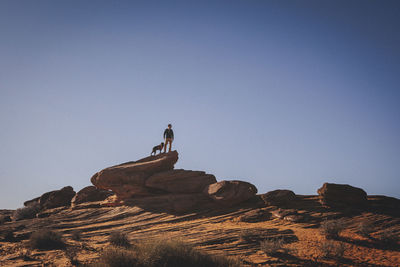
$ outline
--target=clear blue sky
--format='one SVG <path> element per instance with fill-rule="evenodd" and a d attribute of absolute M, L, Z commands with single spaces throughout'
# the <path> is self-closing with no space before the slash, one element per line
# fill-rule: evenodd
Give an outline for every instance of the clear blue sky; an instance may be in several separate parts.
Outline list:
<path fill-rule="evenodd" d="M 400 198 L 400 3 L 395 1 L 112 1 L 11 1 L 1 0 L 0 8 L 0 208 L 18 208 L 24 201 L 70 184 L 76 191 L 90 184 L 90 177 L 101 168 L 149 155 L 152 147 L 162 141 L 162 132 L 172 122 L 176 137 L 174 146 L 181 155 L 176 168 L 203 170 L 216 175 L 217 179 L 240 179 L 254 183 L 261 193 L 280 188 L 290 189 L 299 194 L 314 194 L 324 182 L 347 183 L 364 189 L 369 194 L 383 194 Z"/>

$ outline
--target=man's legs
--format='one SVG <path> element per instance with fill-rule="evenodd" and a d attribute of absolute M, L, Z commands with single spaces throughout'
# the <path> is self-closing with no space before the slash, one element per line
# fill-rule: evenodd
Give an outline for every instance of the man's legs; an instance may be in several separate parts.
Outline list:
<path fill-rule="evenodd" d="M 166 150 L 168 144 L 169 142 L 169 152 L 171 152 L 172 143 L 172 139 L 171 138 L 167 138 L 165 141 L 164 152 L 165 154 Z"/>

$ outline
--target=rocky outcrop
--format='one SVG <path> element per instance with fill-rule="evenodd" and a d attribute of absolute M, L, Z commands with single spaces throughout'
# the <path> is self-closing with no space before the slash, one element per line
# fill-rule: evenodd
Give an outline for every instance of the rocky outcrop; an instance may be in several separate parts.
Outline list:
<path fill-rule="evenodd" d="M 257 188 L 253 185 L 247 182 L 239 181 L 222 181 L 210 185 L 205 188 L 203 192 L 207 195 L 217 203 L 226 206 L 233 206 L 240 203 L 245 201 L 255 196 L 257 192 Z"/>
<path fill-rule="evenodd" d="M 198 209 L 213 208 L 223 206 L 232 206 L 238 204 L 251 198 L 256 195 L 257 190 L 254 185 L 240 181 L 229 181 L 217 182 L 214 175 L 205 173 L 204 171 L 195 171 L 179 169 L 175 170 L 174 165 L 178 159 L 178 154 L 176 150 L 168 153 L 163 153 L 156 156 L 147 157 L 143 159 L 114 166 L 104 169 L 97 173 L 91 178 L 91 182 L 99 189 L 106 190 L 111 190 L 116 195 L 106 199 L 101 205 L 108 206 L 115 206 L 124 204 L 129 205 L 133 205 L 147 209 L 153 209 L 165 211 L 180 212 L 188 212 Z"/>
<path fill-rule="evenodd" d="M 40 203 L 41 208 L 48 209 L 66 206 L 70 206 L 72 198 L 75 196 L 75 192 L 71 186 L 67 186 L 63 188 L 62 189 L 49 192 L 42 195 L 39 200 L 39 205 Z"/>
<path fill-rule="evenodd" d="M 283 205 L 288 204 L 293 201 L 296 200 L 296 196 L 294 192 L 290 190 L 274 190 L 261 195 L 262 200 L 263 200 L 266 205 Z"/>
<path fill-rule="evenodd" d="M 367 194 L 363 189 L 351 186 L 346 184 L 342 184 L 324 183 L 322 187 L 318 189 L 319 199 L 322 204 L 329 207 L 345 208 L 354 207 L 361 207 L 367 205 Z"/>
<path fill-rule="evenodd" d="M 244 222 L 248 222 L 252 223 L 264 221 L 268 220 L 271 218 L 271 214 L 269 211 L 262 209 L 254 209 L 256 210 L 251 210 L 245 213 L 239 217 L 239 221 Z"/>
<path fill-rule="evenodd" d="M 39 202 L 40 197 L 37 197 L 31 200 L 29 200 L 24 202 L 24 206 L 29 206 L 38 204 Z"/>
<path fill-rule="evenodd" d="M 172 170 L 178 159 L 178 155 L 177 151 L 172 151 L 172 152 L 160 154 L 156 156 L 152 156 L 133 162 L 129 162 L 104 169 L 94 175 L 91 179 L 92 184 L 100 189 L 111 190 L 121 199 L 127 199 L 142 196 L 150 196 L 158 193 L 159 190 L 146 187 L 145 183 L 148 178 L 157 173 Z"/>
<path fill-rule="evenodd" d="M 94 186 L 87 186 L 76 193 L 71 202 L 72 206 L 79 204 L 88 202 L 101 201 L 105 200 L 107 198 L 112 195 L 113 195 L 113 193 L 107 190 L 105 190 L 99 189 Z"/>
<path fill-rule="evenodd" d="M 145 185 L 150 188 L 154 188 L 158 189 L 163 190 L 170 193 L 201 193 L 205 187 L 213 183 L 217 182 L 214 175 L 208 174 L 202 171 L 193 171 L 178 169 L 180 170 L 174 170 L 163 172 L 157 173 L 153 175 L 146 180 Z"/>

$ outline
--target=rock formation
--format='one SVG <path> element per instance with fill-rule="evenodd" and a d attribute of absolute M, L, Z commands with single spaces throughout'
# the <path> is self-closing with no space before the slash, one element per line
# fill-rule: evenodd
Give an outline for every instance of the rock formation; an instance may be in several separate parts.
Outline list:
<path fill-rule="evenodd" d="M 290 190 L 274 190 L 261 195 L 262 200 L 263 200 L 266 205 L 283 205 L 288 204 L 296 199 L 296 196 L 294 192 Z"/>
<path fill-rule="evenodd" d="M 81 203 L 97 201 L 102 201 L 109 197 L 109 196 L 113 195 L 113 193 L 107 190 L 105 190 L 99 189 L 94 186 L 87 186 L 76 193 L 71 202 L 73 206 L 74 205 L 81 204 Z"/>
<path fill-rule="evenodd" d="M 319 196 L 321 204 L 331 207 L 341 208 L 344 207 L 356 207 L 365 206 L 367 203 L 367 194 L 363 189 L 344 184 L 324 183 L 322 187 L 318 191 Z"/>
<path fill-rule="evenodd" d="M 256 187 L 250 183 L 239 181 L 227 181 L 217 182 L 215 176 L 201 171 L 195 171 L 179 169 L 174 170 L 174 165 L 178 159 L 178 155 L 177 151 L 173 151 L 155 156 L 147 157 L 137 161 L 125 163 L 107 168 L 98 172 L 91 178 L 91 182 L 99 189 L 110 190 L 115 193 L 117 200 L 129 205 L 134 205 L 145 208 L 156 208 L 161 210 L 179 212 L 186 212 L 194 209 L 221 206 L 232 206 L 238 204 L 251 198 L 257 193 Z"/>
<path fill-rule="evenodd" d="M 211 184 L 204 189 L 204 193 L 208 195 L 216 202 L 225 206 L 232 206 L 238 204 L 251 198 L 255 196 L 257 192 L 257 188 L 253 185 L 247 182 L 239 181 L 223 181 Z"/>

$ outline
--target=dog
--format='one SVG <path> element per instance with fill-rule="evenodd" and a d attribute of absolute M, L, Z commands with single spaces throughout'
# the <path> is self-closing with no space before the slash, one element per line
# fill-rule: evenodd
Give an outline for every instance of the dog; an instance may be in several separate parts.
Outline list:
<path fill-rule="evenodd" d="M 164 144 L 163 141 L 160 145 L 154 146 L 152 150 L 151 155 L 152 156 L 154 152 L 154 154 L 155 156 L 158 149 L 160 152 L 161 155 L 162 149 L 164 148 Z"/>

